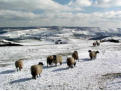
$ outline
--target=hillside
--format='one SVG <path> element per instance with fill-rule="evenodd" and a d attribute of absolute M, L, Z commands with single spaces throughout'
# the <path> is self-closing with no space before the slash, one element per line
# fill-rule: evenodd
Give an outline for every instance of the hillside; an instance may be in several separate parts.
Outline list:
<path fill-rule="evenodd" d="M 92 43 L 96 40 L 88 40 L 91 38 L 98 37 L 97 32 L 101 31 L 99 30 L 95 30 L 100 28 L 95 28 L 88 30 L 84 29 L 84 31 L 71 28 L 59 28 L 60 30 L 48 28 L 39 28 L 41 29 L 14 30 L 14 31 L 6 30 L 7 32 L 0 34 L 0 37 L 6 39 L 4 40 L 8 40 L 16 42 L 23 45 L 24 46 L 16 46 L 10 47 L 8 46 L 4 47 L 0 47 L 0 59 L 1 57 L 0 64 L 0 81 L 1 81 L 0 85 L 0 89 L 5 90 L 43 90 L 47 89 L 62 90 L 68 89 L 73 90 L 85 90 L 89 89 L 93 90 L 104 89 L 109 89 L 113 90 L 117 89 L 121 89 L 120 84 L 121 86 L 121 78 L 120 80 L 121 74 L 121 59 L 120 61 L 121 53 L 121 43 L 106 42 L 102 43 L 101 44 L 101 45 L 96 47 L 92 47 Z M 47 67 L 46 59 L 48 55 L 52 55 L 55 54 L 61 54 L 63 57 L 63 64 L 56 67 L 52 66 L 53 67 Z M 38 64 L 38 62 L 43 62 L 44 64 L 43 71 L 41 75 L 42 76 L 36 79 L 38 80 L 30 79 L 32 78 L 30 70 L 30 67 L 35 64 Z M 79 54 L 79 62 L 77 62 L 76 67 L 72 68 L 68 68 L 66 61 L 67 57 L 70 57 L 73 51 L 74 51 L 77 50 Z M 24 59 L 24 67 L 21 72 L 17 72 L 15 66 L 15 61 L 22 58 Z M 93 60 L 90 60 L 88 50 L 97 50 L 101 53 L 97 54 L 97 59 Z M 68 42 L 65 44 L 55 44 L 55 41 L 58 39 L 66 40 Z M 116 38 L 116 33 L 112 36 L 111 33 L 106 33 L 108 34 L 112 37 Z M 73 36 L 78 33 L 79 36 Z M 80 34 L 83 34 L 84 36 L 80 36 Z M 120 39 L 119 35 L 117 39 Z M 99 33 L 102 34 L 103 31 Z"/>

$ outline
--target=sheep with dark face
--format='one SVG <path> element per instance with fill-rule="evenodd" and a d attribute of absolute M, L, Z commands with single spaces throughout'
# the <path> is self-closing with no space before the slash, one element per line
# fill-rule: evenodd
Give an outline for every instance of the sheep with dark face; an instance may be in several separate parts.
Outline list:
<path fill-rule="evenodd" d="M 93 51 L 89 50 L 89 52 L 88 50 L 91 61 L 92 59 L 96 59 L 97 53 L 99 53 L 99 51 Z"/>
<path fill-rule="evenodd" d="M 98 41 L 94 42 L 93 43 L 94 48 L 96 46 L 100 46 L 100 42 Z"/>
<path fill-rule="evenodd" d="M 76 62 L 73 57 L 68 57 L 67 60 L 67 65 L 69 68 L 73 68 L 76 64 Z"/>
<path fill-rule="evenodd" d="M 72 56 L 74 59 L 79 61 L 78 52 L 76 51 L 75 50 L 72 54 Z"/>
<path fill-rule="evenodd" d="M 47 66 L 50 65 L 52 65 L 53 60 L 53 56 L 48 56 L 47 59 Z"/>
<path fill-rule="evenodd" d="M 36 79 L 39 75 L 40 77 L 40 75 L 42 72 L 43 67 L 43 63 L 41 62 L 37 65 L 32 65 L 31 68 L 31 74 L 33 79 Z"/>
<path fill-rule="evenodd" d="M 15 62 L 15 66 L 17 70 L 17 71 L 21 71 L 21 70 L 23 67 L 23 61 L 24 60 L 20 59 L 19 60 Z"/>
<path fill-rule="evenodd" d="M 61 63 L 59 64 L 62 65 L 62 56 L 60 55 L 53 55 L 53 62 L 57 67 L 57 63 Z"/>

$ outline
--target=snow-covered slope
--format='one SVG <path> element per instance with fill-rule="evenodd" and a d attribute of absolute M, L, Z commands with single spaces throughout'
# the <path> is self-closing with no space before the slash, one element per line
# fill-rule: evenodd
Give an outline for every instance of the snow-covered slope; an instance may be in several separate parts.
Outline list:
<path fill-rule="evenodd" d="M 32 46 L 12 47 L 0 48 L 0 58 L 2 59 L 0 63 L 3 64 L 9 64 L 8 66 L 2 67 L 0 69 L 0 79 L 1 83 L 0 84 L 0 89 L 112 89 L 121 89 L 119 85 L 121 85 L 119 83 L 115 83 L 113 79 L 114 85 L 111 85 L 112 81 L 109 79 L 103 81 L 102 79 L 102 75 L 104 75 L 108 73 L 120 73 L 121 71 L 121 59 L 120 61 L 121 52 L 120 54 L 121 49 L 120 44 L 106 43 L 102 43 L 101 46 L 97 47 L 91 47 L 92 41 L 76 39 L 71 39 L 73 43 L 68 44 L 56 45 L 52 44 L 37 46 Z M 46 57 L 49 55 L 53 55 L 51 54 L 63 54 L 63 63 L 60 67 L 59 63 L 57 67 L 47 67 L 46 61 Z M 40 61 L 44 63 L 43 73 L 42 71 L 41 77 L 37 78 L 37 80 L 31 79 L 31 74 L 30 69 L 31 65 L 38 64 Z M 72 56 L 68 54 L 74 52 L 72 51 L 77 50 L 79 53 L 79 63 L 78 61 L 76 67 L 68 69 L 66 62 L 67 55 L 68 56 Z M 17 73 L 14 65 L 14 62 L 20 58 L 24 58 L 24 67 L 22 71 Z M 89 60 L 88 51 L 90 49 L 95 50 L 99 50 L 100 53 L 97 55 L 97 59 L 95 60 Z M 116 82 L 121 80 L 117 78 L 113 78 L 116 79 Z M 108 80 L 108 84 L 104 84 L 107 82 Z"/>
<path fill-rule="evenodd" d="M 114 29 L 107 29 L 96 27 L 39 27 L 41 28 L 31 29 L 5 29 L 1 30 L 0 37 L 0 38 L 9 39 L 7 40 L 12 40 L 16 41 L 15 40 L 36 39 L 38 40 L 45 39 L 49 40 L 52 39 L 53 36 L 55 40 L 57 37 L 62 39 L 75 37 L 76 38 L 85 38 L 100 39 L 105 38 L 107 36 L 111 37 L 114 36 L 119 36 L 120 38 L 121 34 L 121 30 L 120 28 Z"/>
<path fill-rule="evenodd" d="M 93 44 L 94 40 L 88 40 L 88 38 L 93 37 L 99 32 L 99 28 L 91 28 L 93 29 L 87 28 L 59 28 L 58 30 L 54 28 L 55 29 L 49 28 L 41 28 L 39 29 L 15 30 L 11 32 L 10 30 L 4 33 L 0 34 L 0 38 L 11 39 L 11 38 L 16 39 L 20 38 L 19 39 L 19 43 L 25 46 L 4 47 L 0 47 L 0 83 L 0 89 L 5 90 L 34 90 L 51 89 L 58 90 L 56 89 L 62 90 L 69 89 L 73 90 L 90 89 L 121 89 L 120 84 L 121 86 L 121 78 L 120 80 L 121 74 L 121 43 L 115 43 L 107 42 L 101 43 L 101 45 L 97 47 L 92 47 L 92 42 Z M 63 56 L 63 64 L 56 67 L 47 67 L 46 60 L 46 59 L 48 55 L 52 55 L 54 54 L 59 54 Z M 42 71 L 41 77 L 37 78 L 37 80 L 31 79 L 32 78 L 30 70 L 30 67 L 35 64 L 38 64 L 38 62 L 42 62 L 44 63 L 43 72 Z M 67 57 L 70 57 L 73 51 L 74 51 L 77 50 L 79 54 L 79 62 L 76 63 L 76 67 L 72 68 L 68 68 L 66 62 Z M 14 64 L 17 59 L 24 59 L 24 66 L 21 72 L 17 72 Z M 100 52 L 97 56 L 97 59 L 93 60 L 90 60 L 88 50 L 97 50 Z M 66 44 L 60 44 L 56 45 L 53 41 L 58 39 L 64 39 L 68 41 L 68 43 Z M 116 38 L 120 39 L 120 37 L 113 37 Z M 83 38 L 81 34 L 85 35 Z M 81 35 L 81 38 L 77 36 Z M 16 33 L 21 33 L 17 35 Z M 111 32 L 109 31 L 104 31 L 107 32 Z M 37 37 L 37 39 L 35 38 L 32 37 Z"/>

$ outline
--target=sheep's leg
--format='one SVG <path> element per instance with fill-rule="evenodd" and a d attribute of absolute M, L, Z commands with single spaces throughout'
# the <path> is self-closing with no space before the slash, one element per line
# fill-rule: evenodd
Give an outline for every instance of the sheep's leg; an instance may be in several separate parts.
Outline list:
<path fill-rule="evenodd" d="M 34 79 L 36 80 L 36 76 Z"/>
<path fill-rule="evenodd" d="M 96 55 L 95 58 L 96 60 Z"/>
<path fill-rule="evenodd" d="M 40 73 L 39 76 L 40 77 L 41 77 Z"/>
<path fill-rule="evenodd" d="M 19 68 L 19 71 L 21 71 L 21 68 Z"/>
<path fill-rule="evenodd" d="M 40 74 L 38 74 L 37 77 L 40 77 Z"/>
<path fill-rule="evenodd" d="M 34 76 L 34 79 L 38 78 L 36 77 L 38 76 Z"/>
<path fill-rule="evenodd" d="M 17 71 L 18 73 L 18 69 L 17 67 Z"/>
<path fill-rule="evenodd" d="M 34 79 L 34 76 L 32 76 L 32 79 Z"/>
<path fill-rule="evenodd" d="M 60 65 L 62 65 L 62 62 L 60 62 Z"/>
<path fill-rule="evenodd" d="M 73 65 L 70 67 L 73 68 Z"/>
<path fill-rule="evenodd" d="M 76 66 L 76 62 L 75 61 L 74 66 Z"/>
<path fill-rule="evenodd" d="M 79 63 L 79 59 L 78 57 L 78 61 Z"/>
<path fill-rule="evenodd" d="M 57 66 L 57 63 L 55 63 L 55 66 Z"/>
<path fill-rule="evenodd" d="M 36 79 L 36 75 L 33 73 L 32 75 L 32 79 Z"/>
<path fill-rule="evenodd" d="M 37 78 L 40 77 L 40 73 L 39 75 L 38 73 Z"/>

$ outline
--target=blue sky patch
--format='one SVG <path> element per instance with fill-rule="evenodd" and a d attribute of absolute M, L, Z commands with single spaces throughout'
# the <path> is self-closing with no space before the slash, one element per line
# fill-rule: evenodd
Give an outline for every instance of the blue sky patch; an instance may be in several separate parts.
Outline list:
<path fill-rule="evenodd" d="M 54 1 L 64 5 L 69 3 L 71 0 L 54 0 Z"/>

